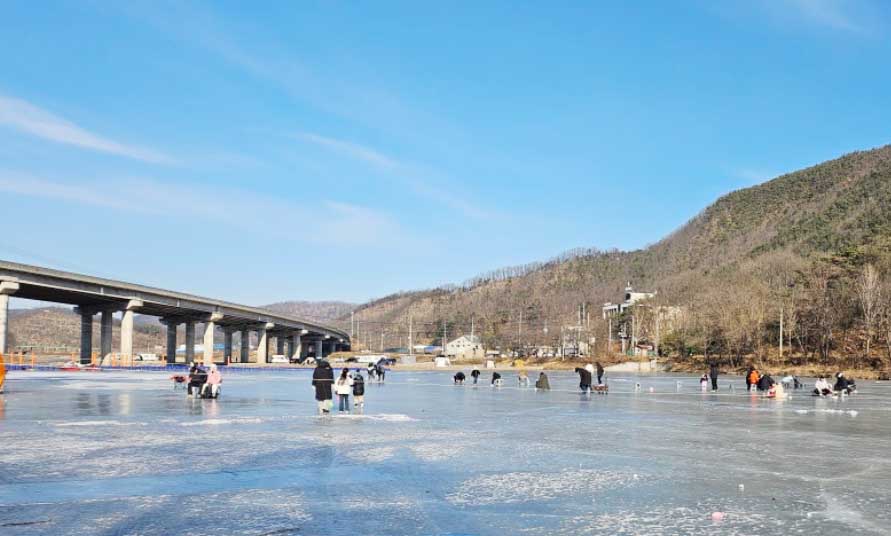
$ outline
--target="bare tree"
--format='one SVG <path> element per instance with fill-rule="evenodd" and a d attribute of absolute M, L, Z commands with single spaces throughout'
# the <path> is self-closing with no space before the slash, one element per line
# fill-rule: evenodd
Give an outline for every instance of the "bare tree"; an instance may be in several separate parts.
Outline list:
<path fill-rule="evenodd" d="M 881 288 L 878 272 L 872 264 L 867 264 L 858 278 L 856 287 L 859 303 L 863 317 L 864 326 L 866 331 L 865 349 L 866 357 L 869 358 L 873 330 L 879 313 L 879 306 L 881 298 Z"/>

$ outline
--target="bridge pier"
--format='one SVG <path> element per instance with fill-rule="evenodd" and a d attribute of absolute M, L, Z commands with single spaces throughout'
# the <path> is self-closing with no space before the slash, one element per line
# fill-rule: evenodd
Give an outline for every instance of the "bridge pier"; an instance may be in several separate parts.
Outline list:
<path fill-rule="evenodd" d="M 291 335 L 290 340 L 291 342 L 291 346 L 289 354 L 291 358 L 296 360 L 301 358 L 302 348 L 301 338 L 300 334 L 296 333 Z"/>
<path fill-rule="evenodd" d="M 244 363 L 249 363 L 250 343 L 250 331 L 247 329 L 241 329 L 240 351 L 239 362 Z"/>
<path fill-rule="evenodd" d="M 105 309 L 100 312 L 100 361 L 110 354 L 112 353 L 113 327 L 113 317 L 114 311 L 110 309 Z"/>
<path fill-rule="evenodd" d="M 218 313 L 212 313 L 205 322 L 205 328 L 203 340 L 204 351 L 203 356 L 204 365 L 208 366 L 214 363 L 214 339 L 216 324 L 218 321 L 222 320 L 222 315 Z"/>
<path fill-rule="evenodd" d="M 274 328 L 274 323 L 266 323 L 258 329 L 259 342 L 257 352 L 257 364 L 268 364 L 268 359 L 269 344 L 268 337 L 268 331 Z"/>
<path fill-rule="evenodd" d="M 224 348 L 223 359 L 226 364 L 228 364 L 232 361 L 233 341 L 233 332 L 232 328 L 224 327 Z"/>
<path fill-rule="evenodd" d="M 80 364 L 87 364 L 91 362 L 92 358 L 92 346 L 93 324 L 93 311 L 87 310 L 83 310 L 79 308 L 81 319 L 80 348 Z"/>
<path fill-rule="evenodd" d="M 276 354 L 281 355 L 285 354 L 285 337 L 280 333 L 276 335 Z"/>
<path fill-rule="evenodd" d="M 185 361 L 187 365 L 192 363 L 194 360 L 195 332 L 195 324 L 194 320 L 185 320 Z"/>
<path fill-rule="evenodd" d="M 166 356 L 168 365 L 176 363 L 177 333 L 178 323 L 171 320 L 165 322 L 167 329 Z"/>
<path fill-rule="evenodd" d="M 315 356 L 317 360 L 323 358 L 323 341 L 320 339 L 318 339 L 314 342 L 315 346 Z"/>
<path fill-rule="evenodd" d="M 133 357 L 134 330 L 133 322 L 135 310 L 143 306 L 142 300 L 130 299 L 124 307 L 121 325 L 121 358 Z"/>
<path fill-rule="evenodd" d="M 4 354 L 8 353 L 8 314 L 10 295 L 19 290 L 19 283 L 7 281 L 2 281 L 0 284 L 0 354 Z"/>

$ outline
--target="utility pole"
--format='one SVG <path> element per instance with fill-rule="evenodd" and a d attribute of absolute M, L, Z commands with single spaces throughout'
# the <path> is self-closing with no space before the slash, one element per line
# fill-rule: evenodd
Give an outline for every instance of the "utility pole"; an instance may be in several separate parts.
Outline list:
<path fill-rule="evenodd" d="M 471 341 L 475 340 L 474 339 L 474 327 L 475 329 L 474 322 L 474 316 L 472 313 L 471 318 Z"/>
<path fill-rule="evenodd" d="M 656 323 L 655 354 L 658 359 L 659 353 L 659 348 L 661 340 L 660 335 L 660 312 L 658 308 L 656 308 L 655 325 Z"/>
<path fill-rule="evenodd" d="M 384 332 L 382 327 L 381 334 L 380 351 L 383 352 L 384 348 Z"/>
<path fill-rule="evenodd" d="M 413 318 L 410 314 L 409 319 L 409 335 L 408 339 L 409 343 L 409 356 L 413 355 Z"/>
<path fill-rule="evenodd" d="M 518 331 L 518 355 L 522 348 L 522 330 L 523 314 L 523 310 L 521 309 L 519 314 Z"/>
<path fill-rule="evenodd" d="M 608 354 L 612 352 L 612 316 L 608 316 L 608 343 L 607 352 Z"/>
<path fill-rule="evenodd" d="M 351 311 L 351 318 L 350 335 L 351 340 L 354 336 L 355 319 L 354 318 L 354 311 Z"/>
<path fill-rule="evenodd" d="M 784 328 L 784 308 L 785 307 L 781 306 L 780 314 L 779 335 L 779 357 L 781 361 L 783 357 Z"/>

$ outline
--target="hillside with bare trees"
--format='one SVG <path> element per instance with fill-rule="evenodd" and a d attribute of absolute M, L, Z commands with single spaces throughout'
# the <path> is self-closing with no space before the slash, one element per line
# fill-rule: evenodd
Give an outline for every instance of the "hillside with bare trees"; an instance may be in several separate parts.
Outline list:
<path fill-rule="evenodd" d="M 785 364 L 838 364 L 884 368 L 891 357 L 891 145 L 873 150 L 858 152 L 725 195 L 673 233 L 652 246 L 634 251 L 575 250 L 551 261 L 493 271 L 457 286 L 391 295 L 358 307 L 354 327 L 359 343 L 372 347 L 407 345 L 410 323 L 414 343 L 438 343 L 444 333 L 447 338 L 473 331 L 483 337 L 487 346 L 521 351 L 529 345 L 558 345 L 569 329 L 584 330 L 584 337 L 594 339 L 594 354 L 606 352 L 609 335 L 600 310 L 603 302 L 620 300 L 628 281 L 637 289 L 658 292 L 651 305 L 670 305 L 683 311 L 661 337 L 660 354 L 671 356 L 698 356 L 721 359 L 736 365 L 753 360 L 768 363 L 779 358 L 781 316 Z M 654 338 L 643 326 L 641 339 Z"/>

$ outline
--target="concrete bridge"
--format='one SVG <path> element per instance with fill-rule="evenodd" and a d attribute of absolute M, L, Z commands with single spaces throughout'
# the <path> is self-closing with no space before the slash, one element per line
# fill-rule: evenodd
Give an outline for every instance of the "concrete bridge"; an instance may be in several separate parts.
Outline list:
<path fill-rule="evenodd" d="M 239 362 L 248 362 L 250 334 L 255 331 L 258 335 L 257 363 L 268 363 L 270 338 L 277 340 L 277 353 L 295 357 L 307 356 L 311 347 L 315 356 L 324 356 L 350 347 L 349 335 L 344 331 L 314 322 L 257 308 L 161 289 L 0 260 L 0 353 L 7 353 L 9 296 L 72 305 L 81 316 L 81 337 L 80 362 L 89 363 L 93 354 L 93 321 L 97 314 L 100 320 L 100 355 L 105 356 L 113 352 L 112 345 L 113 313 L 122 313 L 119 354 L 124 357 L 133 356 L 134 314 L 157 316 L 167 327 L 167 357 L 176 356 L 177 326 L 185 325 L 185 353 L 181 362 L 193 361 L 197 324 L 203 325 L 204 363 L 213 362 L 214 337 L 218 329 L 224 334 L 224 360 L 233 361 L 233 333 L 240 332 Z"/>

